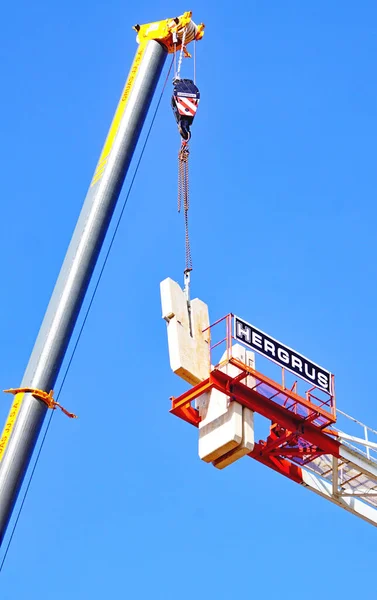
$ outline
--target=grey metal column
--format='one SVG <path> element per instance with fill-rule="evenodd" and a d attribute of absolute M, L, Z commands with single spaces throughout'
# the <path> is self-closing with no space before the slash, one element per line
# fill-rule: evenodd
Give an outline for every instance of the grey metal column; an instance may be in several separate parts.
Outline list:
<path fill-rule="evenodd" d="M 53 389 L 98 257 L 140 133 L 167 55 L 166 49 L 156 41 L 148 41 L 138 65 L 134 64 L 126 85 L 132 85 L 120 124 L 107 159 L 102 162 L 106 165 L 99 179 L 94 178 L 88 192 L 47 310 L 20 387 L 30 387 L 48 391 Z M 4 538 L 5 532 L 47 411 L 45 403 L 27 394 L 24 398 L 7 446 L 0 464 L 0 545 Z M 98 176 L 100 164 L 96 170 Z"/>

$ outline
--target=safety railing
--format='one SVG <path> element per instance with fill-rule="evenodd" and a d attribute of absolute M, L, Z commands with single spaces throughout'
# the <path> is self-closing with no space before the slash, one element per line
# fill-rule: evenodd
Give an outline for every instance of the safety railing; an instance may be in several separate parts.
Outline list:
<path fill-rule="evenodd" d="M 333 394 L 331 394 L 299 378 L 294 380 L 295 376 L 287 369 L 276 364 L 273 360 L 269 360 L 264 354 L 256 359 L 257 370 L 251 368 L 234 357 L 232 350 L 235 343 L 243 345 L 241 341 L 235 338 L 233 334 L 233 315 L 229 314 L 210 325 L 205 331 L 209 331 L 209 353 L 210 369 L 219 369 L 227 363 L 231 362 L 244 371 L 244 377 L 252 376 L 256 384 L 252 387 L 261 395 L 277 403 L 288 410 L 322 428 L 330 425 L 336 421 L 336 413 L 334 385 L 334 377 L 332 383 Z M 265 367 L 267 362 L 269 363 L 267 370 L 274 375 L 265 375 L 259 365 Z M 237 379 L 242 382 L 242 375 Z"/>
<path fill-rule="evenodd" d="M 337 423 L 335 428 L 336 430 L 338 439 L 345 445 L 355 452 L 360 453 L 369 460 L 377 462 L 377 431 L 337 408 Z M 346 428 L 346 432 L 342 430 Z"/>

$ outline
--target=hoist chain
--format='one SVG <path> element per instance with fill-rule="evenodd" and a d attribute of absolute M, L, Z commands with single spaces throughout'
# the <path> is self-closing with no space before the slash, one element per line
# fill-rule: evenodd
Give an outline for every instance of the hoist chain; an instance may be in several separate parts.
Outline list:
<path fill-rule="evenodd" d="M 185 224 L 185 236 L 186 258 L 186 270 L 192 270 L 192 261 L 188 225 L 189 195 L 189 167 L 188 163 L 189 155 L 189 148 L 187 142 L 182 142 L 182 144 L 178 154 L 178 212 L 180 212 L 183 204 Z"/>

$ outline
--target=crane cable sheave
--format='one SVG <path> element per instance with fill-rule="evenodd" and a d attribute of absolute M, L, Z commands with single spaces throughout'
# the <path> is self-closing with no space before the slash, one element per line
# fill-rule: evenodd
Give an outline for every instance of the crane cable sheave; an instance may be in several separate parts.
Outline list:
<path fill-rule="evenodd" d="M 186 11 L 182 16 L 141 25 L 137 24 L 133 28 L 137 33 L 137 41 L 139 44 L 147 42 L 149 40 L 156 40 L 163 44 L 169 53 L 174 53 L 194 40 L 199 41 L 204 35 L 205 24 L 201 23 L 198 25 L 192 21 L 192 11 Z M 186 56 L 190 56 L 186 49 L 184 51 Z"/>

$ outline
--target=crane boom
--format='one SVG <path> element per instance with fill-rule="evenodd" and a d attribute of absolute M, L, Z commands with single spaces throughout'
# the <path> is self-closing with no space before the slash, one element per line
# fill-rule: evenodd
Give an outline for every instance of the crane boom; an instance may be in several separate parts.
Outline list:
<path fill-rule="evenodd" d="M 49 406 L 42 399 L 54 386 L 97 260 L 156 87 L 168 53 L 180 49 L 183 31 L 187 42 L 202 38 L 204 26 L 196 26 L 191 19 L 191 13 L 185 13 L 180 17 L 134 27 L 138 34 L 139 46 L 92 180 L 72 238 L 37 338 L 21 383 L 21 388 L 29 388 L 37 390 L 39 394 L 20 392 L 16 395 L 0 440 L 0 545 L 3 540 L 20 489 Z"/>

